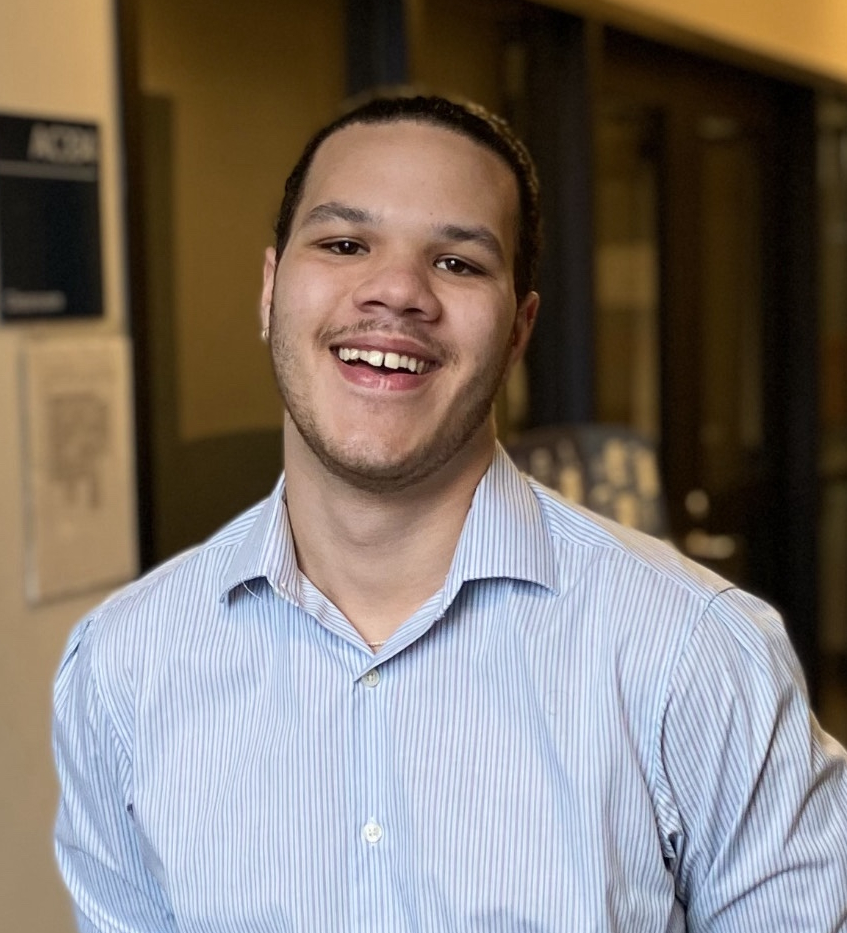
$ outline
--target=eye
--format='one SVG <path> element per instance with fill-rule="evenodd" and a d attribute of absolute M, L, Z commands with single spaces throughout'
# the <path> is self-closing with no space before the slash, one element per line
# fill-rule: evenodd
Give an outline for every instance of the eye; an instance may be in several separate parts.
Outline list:
<path fill-rule="evenodd" d="M 365 247 L 359 242 L 349 239 L 338 239 L 336 240 L 328 241 L 321 244 L 321 248 L 336 255 L 347 256 L 357 255 L 366 252 Z"/>
<path fill-rule="evenodd" d="M 437 260 L 435 264 L 436 267 L 453 274 L 464 276 L 481 274 L 481 270 L 462 259 L 448 255 Z"/>

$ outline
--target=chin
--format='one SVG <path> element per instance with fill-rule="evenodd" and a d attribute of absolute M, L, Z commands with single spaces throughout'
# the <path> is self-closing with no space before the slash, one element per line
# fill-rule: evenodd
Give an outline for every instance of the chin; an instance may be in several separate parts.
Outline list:
<path fill-rule="evenodd" d="M 397 456 L 396 450 L 391 457 L 367 455 L 360 450 L 348 455 L 332 454 L 325 450 L 316 453 L 323 464 L 330 472 L 361 491 L 385 493 L 402 491 L 418 484 L 436 472 L 442 464 L 439 457 L 421 456 L 416 452 L 403 456 Z"/>
<path fill-rule="evenodd" d="M 364 492 L 384 494 L 402 492 L 421 485 L 443 471 L 450 473 L 453 464 L 461 471 L 463 465 L 475 461 L 482 452 L 493 448 L 493 423 L 484 422 L 473 430 L 455 431 L 451 434 L 442 432 L 433 437 L 423 440 L 415 447 L 399 451 L 396 442 L 375 445 L 372 437 L 358 444 L 346 442 L 342 448 L 330 449 L 319 443 L 314 445 L 307 436 L 306 442 L 327 470 L 351 486 Z"/>
<path fill-rule="evenodd" d="M 460 469 L 462 463 L 477 461 L 481 451 L 493 448 L 494 432 L 490 400 L 480 394 L 479 402 L 464 412 L 463 418 L 443 420 L 416 438 L 410 438 L 408 432 L 396 427 L 380 433 L 361 429 L 345 429 L 339 423 L 319 424 L 312 411 L 305 407 L 289 405 L 287 412 L 306 447 L 327 472 L 337 477 L 354 488 L 367 492 L 384 494 L 403 491 L 423 483 L 454 462 Z"/>

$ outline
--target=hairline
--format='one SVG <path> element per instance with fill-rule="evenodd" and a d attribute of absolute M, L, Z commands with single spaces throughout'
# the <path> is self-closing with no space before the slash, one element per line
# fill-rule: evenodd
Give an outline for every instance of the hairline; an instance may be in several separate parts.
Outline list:
<path fill-rule="evenodd" d="M 470 133 L 461 128 L 425 114 L 404 114 L 400 113 L 377 119 L 352 120 L 337 127 L 322 138 L 312 153 L 298 190 L 296 199 L 293 203 L 286 241 L 282 248 L 276 250 L 278 260 L 291 238 L 295 218 L 302 205 L 303 199 L 315 161 L 326 143 L 341 132 L 356 126 L 374 127 L 404 122 L 430 126 L 450 132 L 476 145 L 484 151 L 494 155 L 506 170 L 513 183 L 515 198 L 515 261 L 519 244 L 521 213 L 520 181 L 513 167 L 502 153 Z M 495 242 L 489 250 L 502 256 L 502 250 L 498 241 L 492 236 Z M 464 229 L 462 225 L 446 224 L 439 226 L 445 230 Z M 459 236 L 460 239 L 475 239 L 471 236 Z"/>
<path fill-rule="evenodd" d="M 292 201 L 284 241 L 277 241 L 275 250 L 277 263 L 291 239 L 294 218 L 301 206 L 315 159 L 327 141 L 349 127 L 390 125 L 403 122 L 439 128 L 466 139 L 496 156 L 505 167 L 514 183 L 516 195 L 515 230 L 515 245 L 512 274 L 514 287 L 519 301 L 533 289 L 533 283 L 528 280 L 522 294 L 517 294 L 517 274 L 518 264 L 523 252 L 523 231 L 525 222 L 524 185 L 530 180 L 524 179 L 508 157 L 491 142 L 458 123 L 442 117 L 433 112 L 358 113 L 354 111 L 327 126 L 314 137 L 301 155 L 300 160 L 308 153 L 308 158 L 295 195 Z"/>
<path fill-rule="evenodd" d="M 512 274 L 515 296 L 521 302 L 535 289 L 542 243 L 537 171 L 527 147 L 503 118 L 474 102 L 451 100 L 444 97 L 400 94 L 394 97 L 380 95 L 354 107 L 321 128 L 310 138 L 285 182 L 285 190 L 274 225 L 276 261 L 282 255 L 291 236 L 293 218 L 301 203 L 314 159 L 325 141 L 347 126 L 379 126 L 405 122 L 415 125 L 441 127 L 469 140 L 500 157 L 515 180 L 517 191 L 515 248 Z"/>

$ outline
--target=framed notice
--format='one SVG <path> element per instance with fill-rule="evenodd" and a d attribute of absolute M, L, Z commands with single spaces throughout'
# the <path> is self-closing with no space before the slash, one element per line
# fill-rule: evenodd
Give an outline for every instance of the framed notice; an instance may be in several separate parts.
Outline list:
<path fill-rule="evenodd" d="M 0 115 L 0 316 L 3 322 L 98 317 L 103 315 L 99 194 L 99 137 L 97 125 L 4 115 Z"/>
<path fill-rule="evenodd" d="M 129 342 L 123 336 L 30 340 L 22 352 L 25 443 L 26 562 L 26 593 L 29 601 L 36 604 L 122 583 L 138 572 L 131 426 Z"/>

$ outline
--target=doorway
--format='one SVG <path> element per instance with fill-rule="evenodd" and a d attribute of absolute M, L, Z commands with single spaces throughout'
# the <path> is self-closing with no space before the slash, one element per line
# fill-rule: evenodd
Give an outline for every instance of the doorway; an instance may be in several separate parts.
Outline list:
<path fill-rule="evenodd" d="M 767 78 L 650 43 L 613 30 L 604 31 L 595 128 L 595 420 L 630 425 L 654 440 L 660 453 L 671 535 L 690 556 L 781 608 L 815 691 L 817 664 L 815 595 L 816 477 L 815 315 L 814 232 L 796 219 L 814 216 L 814 103 L 811 93 Z"/>

